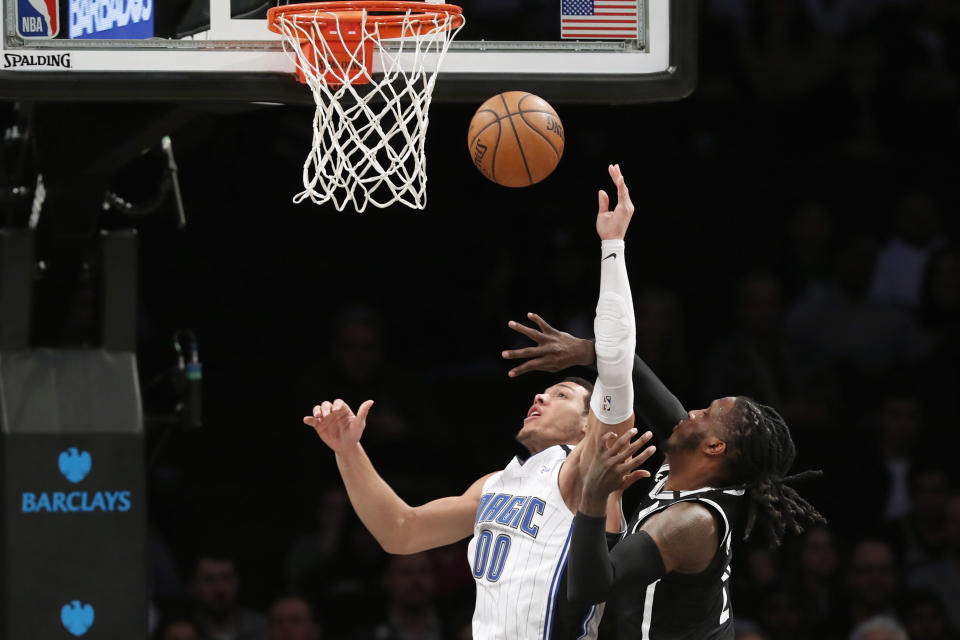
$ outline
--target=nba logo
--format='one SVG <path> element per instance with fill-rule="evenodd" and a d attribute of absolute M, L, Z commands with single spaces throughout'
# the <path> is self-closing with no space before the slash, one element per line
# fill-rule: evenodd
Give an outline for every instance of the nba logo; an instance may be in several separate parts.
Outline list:
<path fill-rule="evenodd" d="M 612 407 L 612 396 L 608 395 L 604 395 L 603 398 L 602 410 L 605 412 L 609 412 Z"/>
<path fill-rule="evenodd" d="M 26 38 L 53 38 L 57 36 L 59 31 L 59 0 L 17 0 L 17 29 L 20 36 Z"/>

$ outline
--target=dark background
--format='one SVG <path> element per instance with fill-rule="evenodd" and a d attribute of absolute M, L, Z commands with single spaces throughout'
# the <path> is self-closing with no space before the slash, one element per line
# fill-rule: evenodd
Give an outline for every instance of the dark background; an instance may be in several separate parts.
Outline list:
<path fill-rule="evenodd" d="M 878 535 L 897 552 L 896 587 L 878 610 L 895 612 L 909 582 L 918 543 L 924 563 L 951 562 L 946 519 L 916 524 L 907 512 L 885 519 L 891 450 L 901 452 L 912 474 L 933 473 L 935 514 L 959 490 L 951 459 L 957 440 L 958 337 L 957 206 L 958 79 L 960 14 L 948 0 L 877 3 L 707 2 L 701 14 L 700 79 L 694 96 L 677 103 L 636 106 L 555 105 L 567 133 L 565 155 L 555 173 L 537 186 L 512 191 L 489 182 L 471 165 L 465 132 L 476 105 L 433 104 L 427 142 L 429 207 L 422 213 L 397 207 L 358 214 L 289 201 L 300 189 L 301 166 L 310 142 L 311 109 L 286 107 L 200 113 L 173 133 L 188 227 L 176 231 L 170 210 L 136 221 L 105 213 L 102 227 L 136 227 L 140 234 L 139 365 L 148 416 L 170 415 L 175 401 L 165 380 L 152 381 L 175 361 L 170 336 L 182 326 L 197 333 L 203 369 L 204 427 L 191 431 L 149 424 L 153 591 L 157 608 L 188 598 L 191 558 L 203 548 L 233 553 L 240 569 L 243 605 L 264 611 L 278 594 L 294 589 L 312 600 L 330 637 L 348 637 L 381 613 L 383 557 L 344 505 L 332 455 L 300 419 L 323 399 L 378 400 L 371 414 L 389 416 L 364 436 L 375 465 L 410 504 L 462 492 L 476 478 L 503 465 L 520 450 L 513 440 L 534 394 L 556 378 L 542 373 L 508 380 L 500 349 L 524 343 L 505 324 L 531 310 L 578 336 L 590 332 L 597 287 L 596 190 L 612 190 L 605 166 L 620 163 L 637 209 L 628 237 L 628 262 L 638 316 L 638 349 L 690 409 L 722 394 L 748 393 L 784 409 L 800 451 L 796 468 L 823 468 L 827 475 L 798 488 L 828 517 L 838 558 L 819 617 L 804 605 L 795 544 L 773 555 L 753 546 L 742 548 L 734 575 L 736 615 L 765 627 L 767 637 L 846 637 L 849 633 L 851 550 L 862 537 Z M 929 259 L 952 246 L 935 292 L 921 284 L 914 304 L 870 298 L 877 257 L 899 236 Z M 434 554 L 440 605 L 451 638 L 468 619 L 472 600 L 463 544 Z M 846 276 L 870 285 L 843 298 L 858 320 L 814 306 L 823 339 L 785 329 L 784 320 Z M 759 305 L 767 321 L 758 368 L 743 349 L 745 306 L 738 301 L 746 275 L 767 274 Z M 110 188 L 129 197 L 152 193 L 164 162 L 154 148 L 115 175 Z M 317 564 L 286 569 L 296 539 L 334 528 L 335 551 Z M 787 592 L 788 623 L 768 620 L 758 594 Z M 845 333 L 876 338 L 858 356 L 829 341 Z M 848 6 L 863 9 L 836 21 L 811 8 Z M 369 371 L 352 377 L 342 362 L 370 362 Z"/>

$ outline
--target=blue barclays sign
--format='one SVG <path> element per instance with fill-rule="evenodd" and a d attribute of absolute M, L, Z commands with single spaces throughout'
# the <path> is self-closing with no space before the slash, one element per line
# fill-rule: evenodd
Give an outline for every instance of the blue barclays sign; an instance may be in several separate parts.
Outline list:
<path fill-rule="evenodd" d="M 126 491 L 68 492 L 23 492 L 21 504 L 23 513 L 54 512 L 72 513 L 81 512 L 122 512 L 129 511 L 131 504 L 130 497 L 131 491 Z"/>
<path fill-rule="evenodd" d="M 21 513 L 36 513 L 125 512 L 131 509 L 131 490 L 120 491 L 69 491 L 36 492 L 24 491 L 21 495 Z M 80 483 L 92 470 L 92 457 L 88 451 L 79 451 L 76 447 L 70 447 L 66 451 L 62 451 L 57 459 L 60 472 L 70 483 Z"/>
<path fill-rule="evenodd" d="M 94 609 L 92 605 L 88 604 L 82 604 L 79 600 L 75 600 L 63 606 L 61 610 L 61 621 L 64 627 L 73 635 L 78 637 L 84 635 L 93 624 L 94 620 Z"/>
<path fill-rule="evenodd" d="M 61 472 L 70 482 L 77 483 L 83 480 L 92 468 L 92 460 L 89 452 L 78 452 L 77 447 L 70 447 L 67 451 L 61 452 L 58 458 L 58 465 Z"/>

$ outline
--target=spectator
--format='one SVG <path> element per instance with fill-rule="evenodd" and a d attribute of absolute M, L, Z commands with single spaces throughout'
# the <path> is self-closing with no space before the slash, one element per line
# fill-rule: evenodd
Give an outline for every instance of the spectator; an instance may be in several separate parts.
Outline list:
<path fill-rule="evenodd" d="M 265 617 L 258 612 L 240 607 L 238 601 L 240 581 L 236 565 L 233 559 L 225 554 L 215 553 L 201 553 L 196 559 L 190 586 L 190 593 L 194 601 L 194 618 L 203 640 L 265 640 L 267 628 Z"/>
<path fill-rule="evenodd" d="M 909 577 L 909 585 L 913 588 L 927 589 L 938 595 L 942 603 L 946 606 L 951 625 L 955 629 L 960 630 L 960 494 L 954 494 L 948 501 L 945 509 L 947 552 L 941 561 L 916 570 Z"/>
<path fill-rule="evenodd" d="M 926 264 L 918 313 L 920 320 L 924 327 L 938 336 L 941 343 L 960 339 L 960 249 L 952 245 L 932 254 Z"/>
<path fill-rule="evenodd" d="M 309 602 L 297 596 L 283 596 L 274 601 L 268 612 L 269 629 L 268 634 L 268 640 L 322 640 L 322 634 L 320 625 Z"/>
<path fill-rule="evenodd" d="M 895 215 L 894 235 L 880 252 L 871 288 L 871 297 L 879 301 L 892 303 L 910 309 L 915 308 L 920 301 L 925 267 L 932 253 L 944 245 L 945 241 L 939 232 L 940 220 L 938 205 L 928 193 L 917 191 L 903 196 Z"/>
<path fill-rule="evenodd" d="M 417 553 L 410 555 L 390 555 L 383 579 L 383 585 L 388 597 L 385 619 L 374 627 L 365 630 L 360 636 L 360 640 L 440 640 L 445 636 L 440 617 L 434 606 L 434 580 L 432 563 L 427 553 Z"/>
<path fill-rule="evenodd" d="M 327 561 L 309 566 L 298 576 L 295 586 L 299 594 L 310 602 L 323 603 L 324 609 L 335 613 L 324 620 L 324 633 L 331 637 L 345 637 L 356 629 L 356 622 L 350 615 L 340 615 L 341 612 L 363 611 L 375 608 L 380 592 L 377 585 L 385 558 L 385 554 L 368 530 L 351 514 L 343 535 L 341 545 Z"/>
<path fill-rule="evenodd" d="M 834 274 L 823 293 L 811 292 L 792 305 L 787 314 L 785 327 L 787 335 L 801 348 L 810 366 L 819 371 L 843 363 L 853 364 L 859 371 L 872 372 L 889 369 L 899 358 L 915 360 L 927 351 L 928 341 L 905 312 L 867 297 L 876 261 L 876 244 L 871 237 L 858 236 L 846 243 L 836 254 Z"/>
<path fill-rule="evenodd" d="M 775 585 L 762 593 L 760 597 L 759 620 L 762 629 L 766 637 L 770 640 L 804 640 L 808 637 L 805 627 L 806 621 L 799 599 L 794 592 L 782 585 Z"/>
<path fill-rule="evenodd" d="M 815 526 L 804 532 L 799 542 L 795 571 L 792 581 L 799 596 L 806 622 L 815 624 L 824 618 L 838 603 L 838 556 L 833 532 L 827 526 Z"/>
<path fill-rule="evenodd" d="M 929 591 L 921 590 L 907 592 L 899 606 L 900 618 L 903 622 L 911 640 L 955 640 L 956 636 L 950 627 L 950 623 L 943 603 L 937 595 Z"/>
<path fill-rule="evenodd" d="M 637 337 L 637 352 L 658 375 L 669 388 L 676 390 L 679 397 L 684 397 L 690 389 L 690 367 L 686 357 L 683 327 L 683 315 L 679 298 L 672 291 L 649 289 L 638 293 L 635 297 L 635 306 Z"/>
<path fill-rule="evenodd" d="M 731 583 L 732 596 L 737 616 L 742 616 L 758 622 L 762 612 L 759 607 L 762 596 L 775 585 L 779 572 L 778 555 L 765 544 L 747 542 L 738 549 L 735 556 L 737 562 L 736 573 L 739 578 Z"/>
<path fill-rule="evenodd" d="M 348 518 L 351 514 L 348 509 L 348 499 L 344 490 L 339 487 L 328 487 L 321 492 L 320 503 L 315 512 L 314 529 L 294 540 L 287 555 L 286 564 L 286 581 L 288 589 L 298 592 L 304 592 L 303 577 L 309 574 L 328 575 L 331 567 L 335 564 L 338 554 L 342 551 Z"/>
<path fill-rule="evenodd" d="M 947 528 L 945 514 L 949 497 L 949 479 L 945 470 L 941 465 L 927 459 L 919 463 L 910 472 L 910 496 L 911 508 L 908 514 L 895 524 L 903 559 L 903 565 L 908 579 L 916 571 L 941 560 L 946 549 L 947 539 Z"/>
<path fill-rule="evenodd" d="M 825 287 L 831 272 L 831 260 L 834 238 L 834 225 L 829 211 L 824 203 L 816 200 L 801 201 L 793 211 L 786 228 L 785 255 L 780 270 L 783 274 L 791 296 L 802 295 L 821 290 Z"/>
<path fill-rule="evenodd" d="M 850 636 L 850 640 L 909 640 L 907 636 L 906 632 L 895 618 L 888 616 L 877 616 L 868 619 L 858 625 L 853 631 Z"/>
<path fill-rule="evenodd" d="M 201 640 L 200 632 L 197 626 L 191 619 L 184 617 L 171 617 L 161 621 L 156 630 L 151 636 L 151 640 Z"/>
<path fill-rule="evenodd" d="M 367 447 L 387 447 L 410 443 L 412 437 L 422 434 L 430 419 L 427 400 L 411 372 L 401 370 L 388 361 L 382 320 L 377 313 L 367 307 L 354 307 L 343 310 L 337 317 L 331 348 L 332 360 L 314 365 L 305 373 L 299 383 L 297 395 L 312 404 L 319 393 L 324 397 L 341 398 L 351 405 L 357 405 L 370 397 L 376 398 L 377 410 L 370 413 L 364 437 Z"/>
<path fill-rule="evenodd" d="M 867 538 L 860 541 L 853 549 L 846 574 L 846 600 L 833 610 L 819 626 L 814 636 L 819 639 L 844 639 L 849 637 L 854 627 L 875 616 L 892 616 L 901 581 L 894 549 L 884 540 Z"/>
<path fill-rule="evenodd" d="M 850 473 L 861 473 L 867 467 L 874 483 L 871 495 L 865 498 L 865 511 L 873 510 L 882 522 L 896 522 L 910 513 L 910 476 L 917 457 L 917 444 L 923 420 L 919 398 L 911 388 L 891 383 L 890 387 L 880 398 L 875 412 L 867 418 L 867 424 L 863 425 L 865 432 L 858 432 L 857 439 L 867 434 L 872 443 L 858 470 L 846 469 Z M 845 480 L 850 481 L 853 477 L 848 475 Z M 862 521 L 863 514 L 857 514 Z"/>
<path fill-rule="evenodd" d="M 783 334 L 783 297 L 781 283 L 770 273 L 758 272 L 744 277 L 739 284 L 735 330 L 712 350 L 705 365 L 703 397 L 713 398 L 736 394 L 746 395 L 778 408 L 793 427 L 824 422 L 825 410 L 822 402 L 809 402 L 797 363 L 797 358 L 792 346 Z"/>
<path fill-rule="evenodd" d="M 925 403 L 933 424 L 943 425 L 937 437 L 946 439 L 946 448 L 957 442 L 956 429 L 959 423 L 956 418 L 954 397 L 956 389 L 960 388 L 960 248 L 952 246 L 933 254 L 927 264 L 918 316 L 923 328 L 931 333 L 937 345 L 924 364 L 922 382 Z"/>

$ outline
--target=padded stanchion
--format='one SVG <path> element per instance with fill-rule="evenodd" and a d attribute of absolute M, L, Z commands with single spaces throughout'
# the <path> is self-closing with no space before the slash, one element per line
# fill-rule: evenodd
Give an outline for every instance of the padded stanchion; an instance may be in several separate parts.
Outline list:
<path fill-rule="evenodd" d="M 0 638 L 144 638 L 146 626 L 146 515 L 142 417 L 135 357 L 129 351 L 26 349 L 0 352 L 0 462 L 2 482 L 2 548 L 0 552 L 2 589 Z"/>

